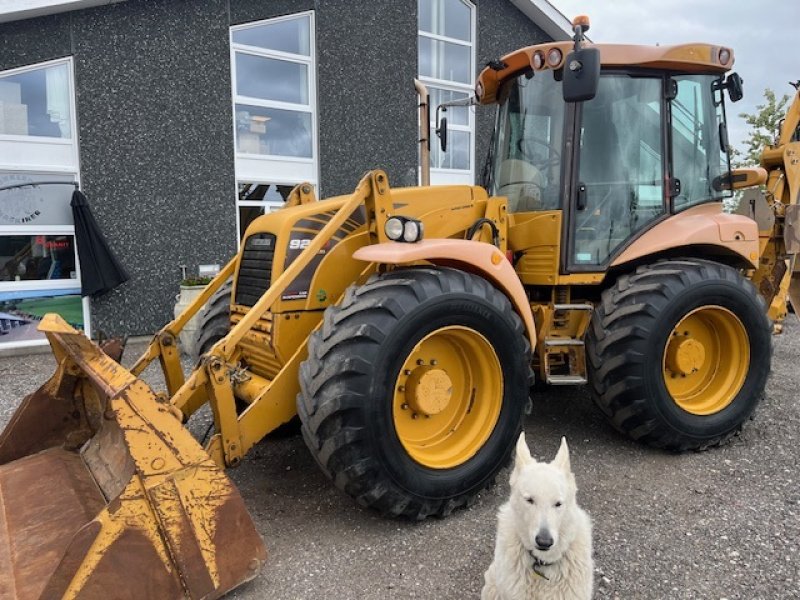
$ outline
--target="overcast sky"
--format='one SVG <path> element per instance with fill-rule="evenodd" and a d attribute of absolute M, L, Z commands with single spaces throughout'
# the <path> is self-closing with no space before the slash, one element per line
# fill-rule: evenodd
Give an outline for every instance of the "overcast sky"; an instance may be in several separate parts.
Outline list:
<path fill-rule="evenodd" d="M 744 78 L 744 98 L 736 104 L 727 103 L 728 124 L 732 145 L 743 150 L 742 140 L 747 132 L 747 125 L 737 116 L 742 112 L 753 113 L 763 101 L 763 90 L 768 87 L 779 95 L 795 93 L 788 82 L 800 79 L 800 52 L 797 29 L 800 24 L 800 0 L 761 0 L 757 2 L 736 0 L 550 0 L 570 21 L 576 14 L 588 14 L 591 22 L 590 38 L 597 43 L 621 43 L 669 45 L 688 42 L 703 42 L 732 47 L 735 55 L 734 70 Z"/>

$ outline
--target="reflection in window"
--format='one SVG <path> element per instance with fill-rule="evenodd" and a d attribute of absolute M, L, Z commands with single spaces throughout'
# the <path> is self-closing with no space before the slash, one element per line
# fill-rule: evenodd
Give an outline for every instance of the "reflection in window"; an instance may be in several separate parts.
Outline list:
<path fill-rule="evenodd" d="M 311 16 L 306 14 L 233 29 L 231 33 L 235 87 L 234 91 L 236 144 L 237 152 L 242 154 L 313 159 L 314 153 L 313 131 L 314 125 L 311 34 Z"/>
<path fill-rule="evenodd" d="M 19 72 L 11 75 L 0 75 L 0 134 L 58 138 L 71 138 L 69 69 L 66 63 Z"/>
<path fill-rule="evenodd" d="M 419 31 L 457 39 L 467 42 L 471 42 L 471 27 L 469 7 L 461 0 L 418 0 Z"/>
<path fill-rule="evenodd" d="M 310 56 L 310 23 L 308 18 L 291 18 L 268 23 L 264 23 L 232 31 L 232 41 L 237 44 L 259 47 L 265 49 L 306 56 Z"/>
<path fill-rule="evenodd" d="M 276 155 L 298 157 L 312 157 L 312 121 L 310 113 L 236 104 L 237 151 L 246 154 Z"/>
<path fill-rule="evenodd" d="M 430 92 L 431 123 L 435 128 L 436 107 L 445 102 L 469 97 L 473 94 L 474 62 L 473 29 L 474 5 L 464 0 L 418 0 L 418 52 L 419 76 Z M 474 130 L 474 115 L 472 107 L 448 108 L 447 115 L 449 135 L 447 152 L 442 152 L 435 137 L 431 144 L 431 167 L 444 173 L 458 171 L 471 177 L 472 165 L 472 149 Z M 443 183 L 447 176 L 434 178 Z"/>
<path fill-rule="evenodd" d="M 74 236 L 70 235 L 0 235 L 0 281 L 32 281 L 70 279 L 76 279 Z"/>
<path fill-rule="evenodd" d="M 662 81 L 653 77 L 601 76 L 597 96 L 583 104 L 578 176 L 583 207 L 575 211 L 574 224 L 575 247 L 572 263 L 598 265 L 605 263 L 618 247 L 664 212 L 664 167 L 661 111 Z"/>
<path fill-rule="evenodd" d="M 308 66 L 304 64 L 281 60 L 238 53 L 236 59 L 236 69 L 237 93 L 242 96 L 300 104 L 308 104 Z"/>
<path fill-rule="evenodd" d="M 468 46 L 419 37 L 419 72 L 421 76 L 448 81 L 470 84 L 472 80 L 471 57 L 471 48 Z"/>
<path fill-rule="evenodd" d="M 239 213 L 239 240 L 243 239 L 247 227 L 258 217 L 281 208 L 295 186 L 291 184 L 283 185 L 279 184 L 263 183 L 239 182 L 238 187 Z"/>
<path fill-rule="evenodd" d="M 63 290 L 33 291 L 0 291 L 0 344 L 45 340 L 45 334 L 37 330 L 38 322 L 48 313 L 56 313 L 74 327 L 80 329 L 84 329 L 84 313 L 79 289 L 65 289 Z"/>
<path fill-rule="evenodd" d="M 728 155 L 723 147 L 720 135 L 720 127 L 723 122 L 722 91 L 714 88 L 720 77 L 711 75 L 691 75 L 675 77 L 678 87 L 677 97 L 671 101 L 672 127 L 673 176 L 680 180 L 681 192 L 673 201 L 676 211 L 708 201 L 720 201 L 730 194 L 714 188 L 714 180 L 729 171 Z"/>
<path fill-rule="evenodd" d="M 552 71 L 548 70 L 539 73 L 532 77 L 522 75 L 505 83 L 499 94 L 500 106 L 495 144 L 494 172 L 491 177 L 493 194 L 507 197 L 509 212 L 522 212 L 557 209 L 561 207 L 561 194 L 560 181 L 563 145 L 564 103 L 562 97 L 561 83 L 556 80 Z"/>

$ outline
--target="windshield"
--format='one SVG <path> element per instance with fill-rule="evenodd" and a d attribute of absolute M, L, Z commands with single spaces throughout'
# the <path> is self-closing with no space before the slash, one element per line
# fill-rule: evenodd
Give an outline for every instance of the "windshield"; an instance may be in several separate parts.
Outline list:
<path fill-rule="evenodd" d="M 560 187 L 561 161 L 564 115 L 564 106 L 560 83 L 555 80 L 552 71 L 544 71 L 533 76 L 532 72 L 506 82 L 498 93 L 499 109 L 490 189 L 493 195 L 508 197 L 508 210 L 512 212 L 560 209 Z"/>
<path fill-rule="evenodd" d="M 671 120 L 673 176 L 680 181 L 680 193 L 674 200 L 674 210 L 681 210 L 704 202 L 721 200 L 731 194 L 727 190 L 715 189 L 714 180 L 730 171 L 729 158 L 724 140 L 724 107 L 720 76 L 713 75 L 685 75 L 673 77 L 677 84 L 677 95 L 671 102 Z"/>

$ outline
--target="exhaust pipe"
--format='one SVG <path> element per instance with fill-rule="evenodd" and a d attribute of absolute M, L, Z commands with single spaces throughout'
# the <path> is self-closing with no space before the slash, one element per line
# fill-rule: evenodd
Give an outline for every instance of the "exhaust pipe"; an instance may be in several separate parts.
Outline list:
<path fill-rule="evenodd" d="M 419 79 L 414 79 L 414 85 L 419 98 L 419 138 L 420 150 L 419 154 L 420 160 L 420 177 L 421 185 L 426 186 L 430 186 L 430 128 L 429 107 L 430 97 L 426 86 Z"/>

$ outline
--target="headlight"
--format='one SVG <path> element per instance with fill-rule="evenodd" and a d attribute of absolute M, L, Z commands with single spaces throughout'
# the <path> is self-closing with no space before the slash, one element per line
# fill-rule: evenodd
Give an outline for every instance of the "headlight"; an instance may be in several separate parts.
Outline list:
<path fill-rule="evenodd" d="M 386 236 L 391 240 L 412 243 L 422 240 L 424 232 L 423 224 L 418 220 L 405 217 L 395 216 L 387 219 L 384 229 Z"/>
<path fill-rule="evenodd" d="M 416 242 L 420 240 L 422 236 L 422 223 L 414 220 L 409 220 L 405 222 L 403 233 L 403 239 L 407 242 Z"/>
<path fill-rule="evenodd" d="M 390 240 L 399 241 L 404 234 L 404 224 L 403 220 L 397 217 L 388 218 L 385 224 L 385 233 Z"/>

